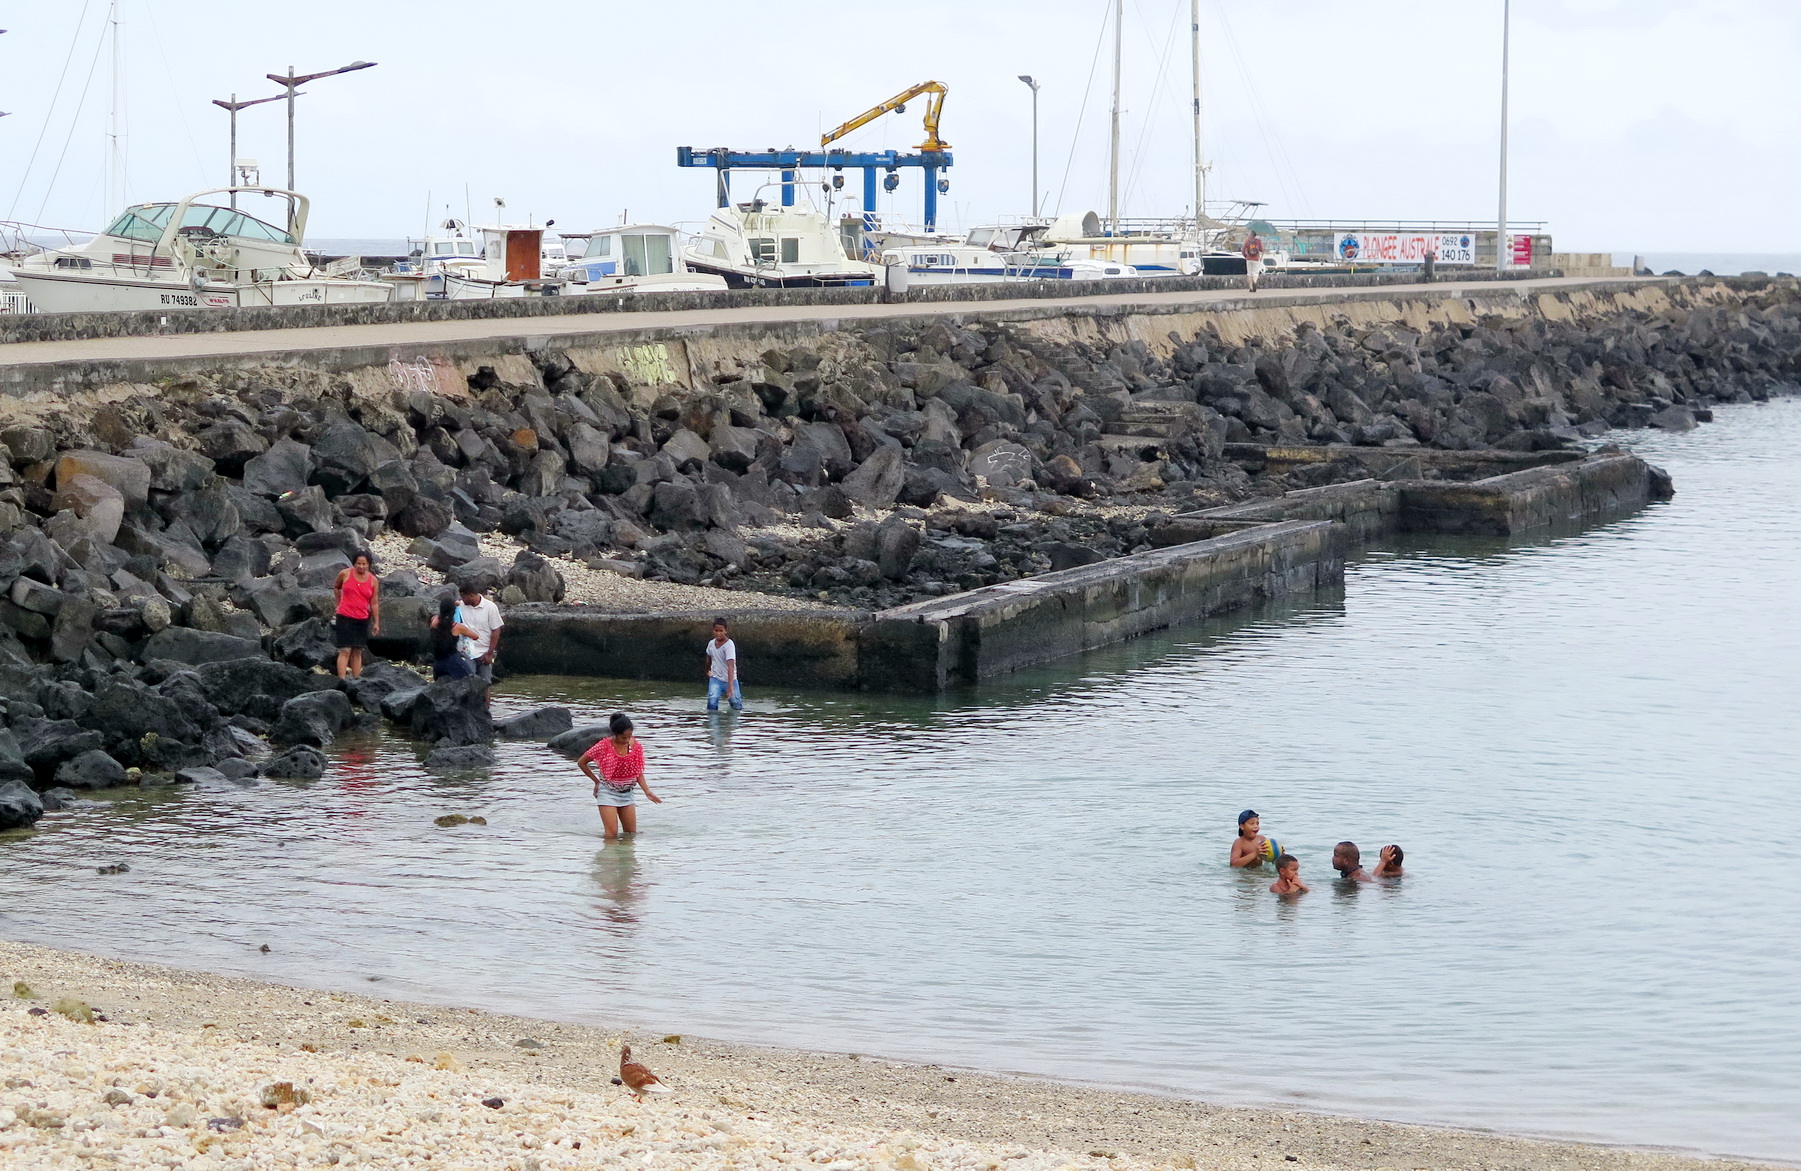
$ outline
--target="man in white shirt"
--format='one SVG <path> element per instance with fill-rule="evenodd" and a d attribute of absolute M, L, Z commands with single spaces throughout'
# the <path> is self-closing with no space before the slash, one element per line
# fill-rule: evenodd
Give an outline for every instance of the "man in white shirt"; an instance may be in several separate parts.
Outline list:
<path fill-rule="evenodd" d="M 491 684 L 494 664 L 504 623 L 497 605 L 472 587 L 462 590 L 456 621 L 475 631 L 474 637 L 465 637 L 463 652 L 472 661 L 475 673 Z"/>
<path fill-rule="evenodd" d="M 743 703 L 737 672 L 735 642 L 729 638 L 729 628 L 725 617 L 716 617 L 712 627 L 713 636 L 705 645 L 708 670 L 708 692 L 707 711 L 718 712 L 721 697 L 729 697 L 730 706 L 735 711 L 742 711 Z"/>

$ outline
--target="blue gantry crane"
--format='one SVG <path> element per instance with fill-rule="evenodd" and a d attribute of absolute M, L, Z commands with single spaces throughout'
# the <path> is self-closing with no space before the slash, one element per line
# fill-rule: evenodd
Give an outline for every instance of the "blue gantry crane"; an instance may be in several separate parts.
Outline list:
<path fill-rule="evenodd" d="M 873 230 L 878 176 L 883 189 L 891 192 L 899 188 L 901 168 L 918 168 L 924 172 L 924 228 L 935 230 L 938 196 L 948 191 L 948 180 L 939 174 L 954 163 L 949 145 L 939 137 L 939 122 L 947 87 L 936 81 L 926 81 L 912 87 L 821 136 L 820 150 L 772 149 L 761 151 L 741 151 L 724 148 L 698 149 L 678 146 L 677 163 L 683 167 L 705 167 L 715 169 L 718 207 L 730 206 L 730 171 L 740 169 L 781 172 L 782 206 L 793 206 L 798 170 L 817 169 L 841 172 L 846 168 L 863 169 L 863 205 L 865 231 Z M 911 154 L 893 150 L 862 152 L 828 149 L 831 144 L 886 113 L 904 111 L 906 102 L 928 94 L 925 118 L 926 139 Z M 842 187 L 842 175 L 833 175 L 833 187 Z"/>

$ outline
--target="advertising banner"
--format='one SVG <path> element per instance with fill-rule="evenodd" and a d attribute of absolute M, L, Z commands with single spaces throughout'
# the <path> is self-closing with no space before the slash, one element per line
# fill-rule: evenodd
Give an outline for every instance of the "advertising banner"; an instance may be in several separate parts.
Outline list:
<path fill-rule="evenodd" d="M 1510 264 L 1517 267 L 1530 267 L 1533 261 L 1533 238 L 1529 235 L 1512 235 L 1510 239 Z"/>
<path fill-rule="evenodd" d="M 1471 233 L 1395 233 L 1339 232 L 1336 237 L 1334 252 L 1338 261 L 1356 264 L 1422 264 L 1428 252 L 1435 252 L 1439 265 L 1475 265 L 1475 236 Z"/>

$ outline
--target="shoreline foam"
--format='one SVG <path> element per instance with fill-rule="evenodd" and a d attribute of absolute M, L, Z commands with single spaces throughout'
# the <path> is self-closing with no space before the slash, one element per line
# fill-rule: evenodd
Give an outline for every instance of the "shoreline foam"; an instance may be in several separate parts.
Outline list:
<path fill-rule="evenodd" d="M 1219 1106 L 1185 1099 L 835 1054 L 757 1048 L 292 987 L 0 940 L 0 990 L 22 980 L 35 997 L 0 999 L 0 1048 L 10 1069 L 0 1084 L 0 1157 L 13 1167 L 178 1165 L 198 1170 L 298 1162 L 527 1169 L 613 1165 L 628 1156 L 661 1166 L 780 1166 L 1024 1169 L 1085 1167 L 1413 1169 L 1716 1171 L 1769 1166 L 1665 1151 L 1601 1146 L 1266 1108 Z M 641 1105 L 611 1083 L 622 1040 L 677 1091 Z M 284 1080 L 309 1089 L 310 1103 L 280 1110 L 262 1105 L 266 1086 Z M 107 1019 L 91 1026 L 45 1012 L 66 996 L 90 1005 Z"/>

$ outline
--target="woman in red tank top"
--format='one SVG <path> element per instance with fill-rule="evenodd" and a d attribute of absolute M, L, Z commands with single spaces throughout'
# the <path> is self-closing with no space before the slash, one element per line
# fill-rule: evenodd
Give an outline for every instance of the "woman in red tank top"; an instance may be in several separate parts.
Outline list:
<path fill-rule="evenodd" d="M 379 635 L 379 581 L 372 572 L 370 554 L 358 552 L 350 568 L 340 571 L 336 583 L 337 604 L 335 622 L 335 643 L 338 648 L 337 673 L 339 677 L 360 677 L 365 649 L 372 634 Z"/>

